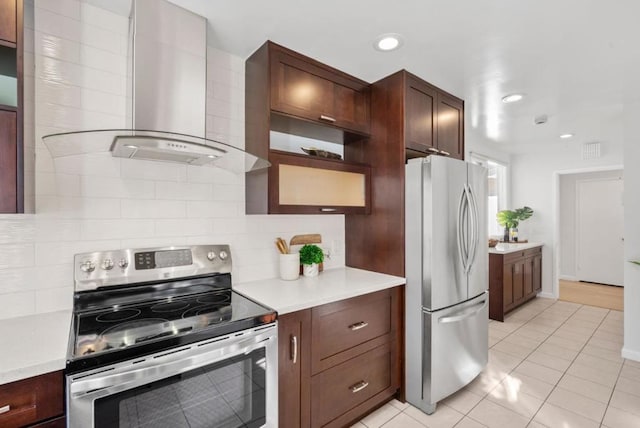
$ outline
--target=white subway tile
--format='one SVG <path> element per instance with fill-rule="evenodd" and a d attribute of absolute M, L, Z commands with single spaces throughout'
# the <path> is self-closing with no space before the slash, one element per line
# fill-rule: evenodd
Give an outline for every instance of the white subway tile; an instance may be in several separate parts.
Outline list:
<path fill-rule="evenodd" d="M 17 242 L 27 243 L 29 242 L 33 242 L 35 238 L 35 220 L 31 215 L 26 218 L 0 218 L 0 244 L 9 244 Z"/>
<path fill-rule="evenodd" d="M 215 184 L 213 190 L 213 200 L 218 201 L 241 202 L 244 204 L 245 198 L 245 190 L 244 186 L 234 185 L 219 185 Z"/>
<path fill-rule="evenodd" d="M 162 237 L 160 238 L 137 239 L 123 240 L 122 243 L 122 248 L 151 248 L 160 247 L 183 246 L 187 246 L 187 239 L 183 237 Z"/>
<path fill-rule="evenodd" d="M 80 87 L 71 85 L 67 83 L 59 82 L 52 80 L 39 80 L 37 87 L 37 98 L 39 103 L 52 106 L 51 108 L 56 105 L 66 106 L 76 108 L 78 109 L 82 107 L 82 91 Z"/>
<path fill-rule="evenodd" d="M 76 240 L 80 239 L 80 222 L 76 220 L 54 219 L 38 216 L 35 222 L 35 240 L 38 242 L 56 242 L 61 241 Z"/>
<path fill-rule="evenodd" d="M 35 256 L 36 264 L 40 267 L 62 265 L 71 265 L 74 259 L 74 255 L 80 253 L 99 251 L 115 250 L 120 248 L 120 240 L 102 240 L 100 241 L 73 241 L 52 243 L 48 242 L 38 243 L 35 246 Z"/>
<path fill-rule="evenodd" d="M 213 187 L 211 184 L 178 182 L 162 181 L 158 181 L 156 184 L 156 199 L 183 200 L 211 200 L 213 195 Z"/>
<path fill-rule="evenodd" d="M 37 203 L 38 211 L 51 217 L 83 219 L 84 218 L 120 218 L 120 200 L 114 199 L 83 198 L 79 197 L 54 197 L 51 199 L 44 199 L 47 197 L 39 197 Z M 40 199 L 42 199 L 45 205 L 40 205 Z"/>
<path fill-rule="evenodd" d="M 94 26 L 87 23 L 81 23 L 81 43 L 116 54 L 125 54 L 127 45 L 127 37 L 116 32 Z"/>
<path fill-rule="evenodd" d="M 80 181 L 80 191 L 82 196 L 105 198 L 143 199 L 155 199 L 155 181 L 146 180 L 124 179 L 115 177 L 81 176 Z"/>
<path fill-rule="evenodd" d="M 10 268 L 0 269 L 0 302 L 1 302 L 1 298 L 2 294 L 12 293 L 31 290 L 41 285 L 36 282 L 35 272 L 34 268 L 28 267 L 30 268 Z M 0 303 L 0 311 L 3 305 Z"/>
<path fill-rule="evenodd" d="M 81 26 L 78 20 L 61 15 L 39 7 L 39 1 L 36 5 L 35 14 L 35 29 L 40 32 L 56 36 L 70 40 L 75 41 L 81 40 Z"/>
<path fill-rule="evenodd" d="M 206 218 L 229 217 L 237 217 L 240 213 L 237 203 L 227 202 L 196 201 L 195 201 L 187 201 L 187 215 L 191 218 Z"/>
<path fill-rule="evenodd" d="M 209 219 L 164 219 L 155 221 L 155 233 L 156 237 L 166 237 L 175 236 L 179 237 L 208 235 L 213 233 L 213 222 Z"/>
<path fill-rule="evenodd" d="M 77 156 L 73 156 L 56 158 L 54 162 L 55 170 L 71 174 L 77 174 L 83 176 L 119 177 L 121 172 L 121 159 L 112 157 L 110 153 L 106 152 L 107 153 L 92 154 Z"/>
<path fill-rule="evenodd" d="M 158 162 L 126 159 L 122 159 L 122 177 L 127 178 L 151 180 L 174 181 L 186 181 L 187 175 L 187 169 L 186 165 Z"/>
<path fill-rule="evenodd" d="M 55 311 L 72 309 L 73 305 L 73 295 L 74 289 L 72 285 L 67 287 L 37 290 L 35 294 L 35 311 L 38 313 L 42 313 Z"/>
<path fill-rule="evenodd" d="M 0 319 L 5 319 L 29 315 L 35 313 L 35 294 L 32 290 L 27 292 L 20 292 L 16 293 L 0 294 Z"/>
<path fill-rule="evenodd" d="M 46 195 L 50 196 L 54 195 L 65 196 L 78 196 L 80 193 L 80 177 L 77 175 L 54 173 L 36 173 L 36 195 Z"/>
<path fill-rule="evenodd" d="M 18 243 L 4 244 L 0 245 L 0 269 L 9 268 L 13 268 L 33 266 L 34 262 L 34 243 L 22 243 L 18 239 Z"/>
<path fill-rule="evenodd" d="M 187 169 L 187 181 L 194 183 L 210 183 L 218 185 L 219 184 L 235 184 L 245 175 L 240 176 L 230 171 L 212 167 L 188 166 Z"/>
<path fill-rule="evenodd" d="M 126 118 L 123 114 L 118 116 L 94 111 L 90 111 L 85 109 L 86 110 L 82 110 L 82 125 L 81 129 L 119 129 L 126 128 Z M 101 144 L 96 141 L 96 145 L 99 145 L 101 149 L 108 150 L 108 144 Z"/>
<path fill-rule="evenodd" d="M 59 265 L 41 266 L 36 266 L 34 271 L 38 289 L 55 288 L 66 287 L 73 284 L 74 274 L 73 258 L 67 262 Z"/>
<path fill-rule="evenodd" d="M 120 117 L 120 126 L 126 127 L 124 122 L 122 120 L 126 113 L 126 97 L 121 95 L 117 95 L 85 88 L 81 88 L 80 92 L 81 108 L 95 112 L 99 112 Z"/>
<path fill-rule="evenodd" d="M 34 5 L 39 9 L 45 10 L 76 20 L 80 20 L 80 1 L 76 0 L 37 0 Z"/>
<path fill-rule="evenodd" d="M 165 218 L 184 218 L 186 213 L 186 206 L 184 201 L 154 200 L 141 200 L 125 199 L 121 201 L 122 205 L 122 218 L 144 218 L 148 219 Z"/>
<path fill-rule="evenodd" d="M 80 223 L 81 231 L 81 239 L 86 240 L 126 239 L 139 238 L 154 238 L 154 224 L 152 220 L 144 219 L 141 220 L 121 219 L 116 220 L 85 220 Z"/>
<path fill-rule="evenodd" d="M 77 66 L 81 68 L 81 74 L 76 84 L 86 88 L 109 93 L 122 96 L 126 96 L 126 76 L 112 73 L 94 68 L 83 66 Z"/>
<path fill-rule="evenodd" d="M 47 57 L 62 61 L 78 64 L 80 63 L 80 42 L 59 37 L 49 33 L 44 33 L 40 31 L 34 31 L 34 51 L 37 56 L 42 57 Z"/>

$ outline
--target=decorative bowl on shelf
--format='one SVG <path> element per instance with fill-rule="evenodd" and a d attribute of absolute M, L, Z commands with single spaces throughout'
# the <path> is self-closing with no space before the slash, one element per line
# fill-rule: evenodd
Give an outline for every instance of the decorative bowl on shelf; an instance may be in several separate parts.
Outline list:
<path fill-rule="evenodd" d="M 341 160 L 342 156 L 338 154 L 323 150 L 317 149 L 313 147 L 308 148 L 302 147 L 301 148 L 302 150 L 309 155 L 323 158 L 332 159 L 336 159 Z"/>

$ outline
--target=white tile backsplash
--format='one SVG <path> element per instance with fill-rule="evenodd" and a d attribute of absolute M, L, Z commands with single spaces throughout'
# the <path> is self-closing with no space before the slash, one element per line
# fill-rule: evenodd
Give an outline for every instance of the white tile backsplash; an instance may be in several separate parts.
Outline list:
<path fill-rule="evenodd" d="M 35 4 L 34 61 L 35 89 L 27 99 L 35 103 L 35 116 L 24 135 L 37 138 L 24 144 L 35 147 L 36 215 L 0 215 L 0 319 L 70 308 L 73 294 L 73 257 L 76 253 L 119 248 L 228 243 L 232 249 L 234 282 L 276 277 L 278 273 L 275 237 L 280 236 L 287 240 L 296 234 L 322 233 L 324 249 L 330 249 L 335 240 L 342 249 L 325 262 L 325 268 L 344 266 L 344 216 L 248 216 L 244 214 L 244 176 L 220 169 L 114 158 L 106 153 L 52 159 L 40 138 L 48 133 L 126 126 L 126 55 L 128 19 L 77 0 L 37 0 Z M 244 60 L 209 46 L 207 50 L 207 136 L 244 148 Z"/>

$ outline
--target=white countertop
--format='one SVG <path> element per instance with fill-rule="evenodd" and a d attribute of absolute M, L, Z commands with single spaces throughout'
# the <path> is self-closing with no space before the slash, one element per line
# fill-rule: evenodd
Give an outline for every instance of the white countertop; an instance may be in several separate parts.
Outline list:
<path fill-rule="evenodd" d="M 538 247 L 543 245 L 542 243 L 530 242 L 528 243 L 498 243 L 495 248 L 489 248 L 489 254 L 506 254 L 533 248 Z"/>
<path fill-rule="evenodd" d="M 298 280 L 288 281 L 276 279 L 261 280 L 233 285 L 235 290 L 275 310 L 280 314 L 284 314 L 373 292 L 405 284 L 405 278 L 372 272 L 364 270 L 346 267 L 327 270 L 320 273 L 318 277 L 308 278 L 301 276 Z"/>
<path fill-rule="evenodd" d="M 71 311 L 60 311 L 16 318 L 0 320 L 0 385 L 27 378 L 63 369 L 65 368 L 68 341 L 71 322 Z"/>
<path fill-rule="evenodd" d="M 54 371 L 65 369 L 66 358 L 71 322 L 71 311 L 61 311 L 22 317 L 0 320 L 0 385 Z M 285 281 L 278 279 L 270 279 L 238 284 L 234 284 L 234 289 L 261 303 L 274 309 L 282 314 L 365 294 L 405 284 L 404 278 L 351 268 L 338 268 L 324 271 L 316 278 L 301 277 L 294 281 Z"/>

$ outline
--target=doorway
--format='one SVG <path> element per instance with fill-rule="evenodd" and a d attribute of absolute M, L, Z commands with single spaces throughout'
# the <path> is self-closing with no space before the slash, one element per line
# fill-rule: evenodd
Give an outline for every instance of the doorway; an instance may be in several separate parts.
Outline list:
<path fill-rule="evenodd" d="M 594 291 L 590 284 L 601 284 L 602 290 L 618 288 L 620 294 L 623 283 L 624 258 L 623 251 L 623 183 L 621 166 L 609 169 L 598 169 L 590 171 L 570 171 L 557 173 L 556 237 L 557 243 L 555 283 L 558 287 L 556 296 L 566 301 L 568 296 L 587 296 Z M 567 293 L 569 285 L 572 289 Z M 583 303 L 577 298 L 576 302 Z"/>

